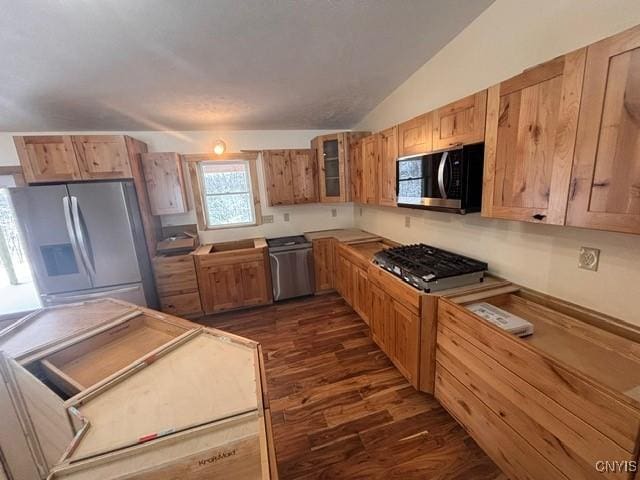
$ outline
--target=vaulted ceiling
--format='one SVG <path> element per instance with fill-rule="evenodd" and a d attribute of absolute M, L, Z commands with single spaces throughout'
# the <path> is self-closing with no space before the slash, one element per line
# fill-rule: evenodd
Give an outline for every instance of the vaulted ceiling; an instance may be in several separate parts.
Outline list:
<path fill-rule="evenodd" d="M 491 4 L 490 0 L 0 0 L 0 131 L 273 129 L 350 128 Z"/>

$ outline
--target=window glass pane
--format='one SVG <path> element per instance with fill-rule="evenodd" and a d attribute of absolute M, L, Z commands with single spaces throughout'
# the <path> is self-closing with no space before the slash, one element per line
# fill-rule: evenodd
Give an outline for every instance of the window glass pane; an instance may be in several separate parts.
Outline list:
<path fill-rule="evenodd" d="M 249 192 L 249 175 L 247 166 L 245 162 L 227 163 L 217 162 L 219 163 L 206 163 L 202 164 L 202 170 L 203 182 L 206 195 L 243 192 Z"/>
<path fill-rule="evenodd" d="M 400 180 L 399 183 L 399 190 L 398 197 L 414 197 L 418 198 L 422 197 L 422 180 Z"/>
<path fill-rule="evenodd" d="M 234 194 L 210 196 L 206 196 L 206 203 L 208 219 L 208 224 L 211 226 L 240 224 L 247 223 L 254 223 L 251 194 L 249 193 L 243 193 L 241 194 Z"/>

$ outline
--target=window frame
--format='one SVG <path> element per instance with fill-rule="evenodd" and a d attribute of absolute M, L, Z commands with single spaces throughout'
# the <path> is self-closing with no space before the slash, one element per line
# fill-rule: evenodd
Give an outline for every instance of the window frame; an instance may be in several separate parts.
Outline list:
<path fill-rule="evenodd" d="M 257 172 L 257 153 L 226 153 L 221 155 L 209 154 L 194 154 L 182 155 L 187 163 L 189 171 L 198 225 L 198 229 L 202 231 L 210 231 L 234 228 L 254 227 L 261 224 L 261 213 L 260 196 Z M 204 187 L 201 164 L 206 163 L 212 163 L 217 162 L 228 164 L 235 162 L 244 162 L 248 167 L 250 192 L 252 199 L 252 204 L 254 215 L 254 222 L 248 223 L 218 225 L 210 226 L 208 219 L 208 213 L 206 205 L 206 193 Z"/>

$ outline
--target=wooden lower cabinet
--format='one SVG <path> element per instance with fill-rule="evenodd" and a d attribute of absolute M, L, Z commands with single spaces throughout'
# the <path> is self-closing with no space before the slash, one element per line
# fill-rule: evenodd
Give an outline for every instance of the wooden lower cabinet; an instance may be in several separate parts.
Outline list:
<path fill-rule="evenodd" d="M 222 246 L 218 252 L 215 245 L 206 245 L 199 248 L 195 255 L 196 261 L 196 267 L 202 305 L 205 314 L 211 314 L 234 309 L 267 304 L 272 302 L 271 277 L 267 259 L 266 243 L 263 247 L 255 248 L 248 245 L 254 241 L 240 241 L 247 248 L 231 249 L 227 250 Z"/>
<path fill-rule="evenodd" d="M 640 362 L 625 353 L 638 348 L 635 337 L 623 337 L 593 325 L 606 325 L 601 315 L 564 304 L 561 310 L 554 310 L 553 299 L 545 298 L 541 304 L 519 292 L 477 296 L 466 303 L 481 301 L 492 304 L 525 318 L 534 324 L 535 332 L 524 339 L 508 334 L 476 316 L 463 306 L 441 298 L 438 319 L 435 396 L 511 479 L 631 479 L 632 472 L 616 471 L 599 472 L 595 467 L 598 461 L 629 462 L 636 460 L 640 439 L 640 406 L 637 395 L 628 387 L 640 384 Z"/>
<path fill-rule="evenodd" d="M 354 265 L 352 268 L 353 302 L 353 308 L 367 324 L 369 324 L 370 308 L 369 304 L 370 300 L 369 291 L 369 285 L 366 270 Z"/>
<path fill-rule="evenodd" d="M 202 308 L 193 254 L 177 255 L 155 256 L 152 262 L 156 286 L 160 299 L 161 311 L 179 316 L 198 316 L 202 314 Z"/>
<path fill-rule="evenodd" d="M 337 281 L 336 286 L 338 291 L 350 306 L 353 306 L 353 288 L 352 269 L 352 265 L 350 261 L 342 255 L 338 255 L 336 263 L 336 277 Z"/>
<path fill-rule="evenodd" d="M 412 384 L 417 383 L 418 379 L 419 346 L 420 340 L 420 318 L 418 314 L 413 312 L 394 300 L 391 305 L 392 327 L 392 339 L 394 344 L 393 355 L 394 362 L 398 368 Z"/>
<path fill-rule="evenodd" d="M 312 241 L 314 261 L 315 293 L 323 293 L 331 291 L 335 289 L 335 263 L 334 246 L 335 240 L 332 238 L 326 238 L 322 239 L 317 239 Z"/>

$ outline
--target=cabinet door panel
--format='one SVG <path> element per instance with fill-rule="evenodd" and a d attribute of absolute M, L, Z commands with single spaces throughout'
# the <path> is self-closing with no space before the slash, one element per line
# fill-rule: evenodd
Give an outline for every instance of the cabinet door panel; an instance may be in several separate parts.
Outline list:
<path fill-rule="evenodd" d="M 640 233 L 640 27 L 636 27 L 588 47 L 575 160 L 572 175 L 572 185 L 567 214 L 567 224 L 576 226 L 633 233 Z"/>
<path fill-rule="evenodd" d="M 176 153 L 166 152 L 142 153 L 142 163 L 152 215 L 160 215 L 184 213 L 188 211 L 186 192 L 180 156 Z"/>
<path fill-rule="evenodd" d="M 218 311 L 235 308 L 241 305 L 240 284 L 236 270 L 236 265 L 223 265 L 204 268 L 199 269 L 199 280 L 201 292 L 202 305 L 205 313 L 214 313 Z"/>
<path fill-rule="evenodd" d="M 285 150 L 274 150 L 263 152 L 263 156 L 268 202 L 270 206 L 281 205 L 290 205 L 294 203 L 293 179 L 289 153 Z"/>
<path fill-rule="evenodd" d="M 378 287 L 370 283 L 369 288 L 370 325 L 372 337 L 381 349 L 386 352 L 386 340 L 384 324 L 390 316 L 389 313 L 390 298 Z"/>
<path fill-rule="evenodd" d="M 402 123 L 398 127 L 398 155 L 401 156 L 415 155 L 424 153 L 428 153 L 432 151 L 432 113 L 429 112 Z"/>
<path fill-rule="evenodd" d="M 293 199 L 295 204 L 306 203 L 313 203 L 319 201 L 318 188 L 317 165 L 315 151 L 310 149 L 304 149 L 300 150 L 290 150 L 289 153 L 292 178 L 293 188 Z"/>
<path fill-rule="evenodd" d="M 70 137 L 66 136 L 28 136 L 26 137 L 13 137 L 27 183 L 49 182 L 75 180 L 82 179 L 76 156 Z"/>
<path fill-rule="evenodd" d="M 362 148 L 363 170 L 363 189 L 364 203 L 369 204 L 378 204 L 378 142 L 379 136 L 375 134 L 363 138 Z"/>
<path fill-rule="evenodd" d="M 393 338 L 395 347 L 394 352 L 394 357 L 396 365 L 412 384 L 416 385 L 418 377 L 419 333 L 419 317 L 400 304 L 394 301 L 393 306 L 394 329 Z"/>
<path fill-rule="evenodd" d="M 354 300 L 354 309 L 367 324 L 370 322 L 369 317 L 370 313 L 369 302 L 369 295 L 368 280 L 366 271 L 358 267 L 353 266 L 354 288 L 353 294 Z"/>
<path fill-rule="evenodd" d="M 346 175 L 345 145 L 346 135 L 342 133 L 318 137 L 312 145 L 315 144 L 317 148 L 317 153 L 319 173 L 320 201 L 324 203 L 346 202 L 348 198 L 346 191 Z"/>
<path fill-rule="evenodd" d="M 464 98 L 433 111 L 433 135 L 432 142 L 434 150 L 445 149 L 460 144 L 469 144 L 481 142 L 485 139 L 485 126 L 487 91 L 485 90 Z"/>
<path fill-rule="evenodd" d="M 386 206 L 396 206 L 396 163 L 398 155 L 398 142 L 397 127 L 393 127 L 380 133 L 379 142 L 379 166 L 378 171 L 379 177 L 379 204 Z"/>
<path fill-rule="evenodd" d="M 128 178 L 132 177 L 132 174 L 124 136 L 89 135 L 91 136 L 73 136 L 72 139 L 78 160 L 83 179 L 115 179 Z"/>
<path fill-rule="evenodd" d="M 580 102 L 585 55 L 583 49 L 548 62 L 489 89 L 485 154 L 483 199 L 482 212 L 483 216 L 552 224 L 564 224 L 568 191 Z"/>
<path fill-rule="evenodd" d="M 239 265 L 239 278 L 241 286 L 241 302 L 242 306 L 260 305 L 268 302 L 269 298 L 266 279 L 266 273 L 263 261 L 254 261 L 252 262 L 246 262 Z"/>
<path fill-rule="evenodd" d="M 339 284 L 341 289 L 340 293 L 347 303 L 351 306 L 353 306 L 353 293 L 352 270 L 352 265 L 350 261 L 341 255 L 338 255 L 337 259 L 339 272 L 338 274 L 340 279 Z"/>
<path fill-rule="evenodd" d="M 363 190 L 364 186 L 363 158 L 362 141 L 361 139 L 357 139 L 350 142 L 349 155 L 350 179 L 351 197 L 353 202 L 360 203 L 364 203 L 364 194 Z"/>
<path fill-rule="evenodd" d="M 313 241 L 314 267 L 316 292 L 320 292 L 332 290 L 335 286 L 335 278 L 333 248 L 333 239 L 319 239 Z"/>

